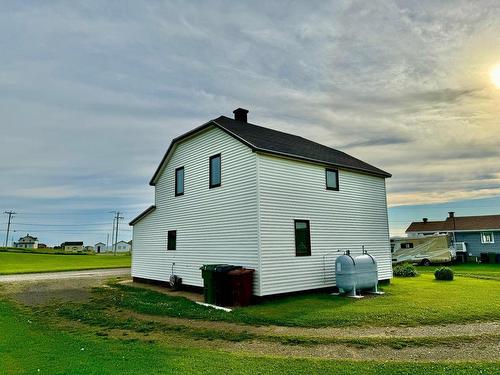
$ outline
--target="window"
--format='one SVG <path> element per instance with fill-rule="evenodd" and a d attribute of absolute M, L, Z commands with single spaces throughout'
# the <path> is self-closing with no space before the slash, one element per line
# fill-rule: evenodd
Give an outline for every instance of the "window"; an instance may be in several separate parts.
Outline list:
<path fill-rule="evenodd" d="M 179 196 L 184 194 L 184 167 L 180 167 L 175 170 L 175 196 Z"/>
<path fill-rule="evenodd" d="M 168 231 L 167 250 L 176 250 L 176 231 L 174 230 L 170 230 L 172 231 Z"/>
<path fill-rule="evenodd" d="M 413 248 L 414 247 L 413 243 L 401 243 L 401 247 L 402 249 L 406 249 Z"/>
<path fill-rule="evenodd" d="M 212 188 L 221 186 L 221 153 L 210 157 L 209 170 L 209 187 Z"/>
<path fill-rule="evenodd" d="M 310 226 L 308 220 L 294 220 L 295 230 L 295 240 L 296 256 L 311 256 Z"/>
<path fill-rule="evenodd" d="M 326 189 L 329 190 L 334 190 L 338 191 L 339 189 L 339 181 L 338 170 L 334 169 L 327 169 L 325 170 L 326 176 Z"/>
<path fill-rule="evenodd" d="M 494 243 L 494 237 L 493 232 L 481 232 L 481 243 L 486 244 L 490 243 Z"/>

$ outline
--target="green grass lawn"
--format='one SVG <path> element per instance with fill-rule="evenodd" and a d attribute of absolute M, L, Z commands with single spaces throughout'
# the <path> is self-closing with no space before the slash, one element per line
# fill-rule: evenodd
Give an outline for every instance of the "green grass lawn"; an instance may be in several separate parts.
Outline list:
<path fill-rule="evenodd" d="M 62 271 L 105 268 L 126 267 L 130 267 L 131 261 L 131 257 L 127 255 L 65 255 L 43 254 L 24 253 L 4 252 L 0 252 L 0 274 L 32 273 L 37 272 Z"/>
<path fill-rule="evenodd" d="M 500 280 L 500 264 L 493 264 L 471 263 L 465 263 L 463 264 L 457 264 L 448 266 L 454 271 L 456 275 L 468 276 L 469 277 L 488 278 L 493 279 Z M 438 266 L 416 266 L 418 272 L 425 273 L 433 273 Z"/>
<path fill-rule="evenodd" d="M 58 327 L 54 322 L 48 324 L 44 317 L 30 311 L 19 309 L 9 302 L 0 299 L 0 368 L 3 373 L 11 375 L 26 374 L 138 374 L 222 374 L 226 373 L 243 374 L 322 374 L 326 373 L 345 374 L 360 373 L 369 374 L 497 374 L 500 366 L 496 363 L 462 362 L 429 363 L 370 361 L 348 361 L 251 355 L 247 353 L 232 353 L 214 349 L 203 349 L 190 347 L 173 341 L 169 343 L 122 338 L 114 338 L 97 335 L 83 329 L 71 329 Z"/>
<path fill-rule="evenodd" d="M 415 278 L 394 278 L 391 284 L 382 288 L 387 294 L 380 296 L 370 296 L 359 300 L 330 295 L 326 293 L 315 293 L 279 298 L 253 306 L 237 309 L 230 313 L 203 307 L 182 297 L 170 296 L 154 291 L 118 284 L 112 289 L 103 289 L 99 291 L 102 299 L 99 303 L 103 305 L 109 304 L 114 307 L 130 309 L 142 313 L 196 319 L 219 320 L 250 324 L 270 324 L 305 327 L 370 325 L 375 326 L 406 325 L 423 325 L 453 323 L 480 320 L 500 320 L 500 281 L 457 276 L 453 281 L 436 281 L 432 274 L 425 273 Z"/>

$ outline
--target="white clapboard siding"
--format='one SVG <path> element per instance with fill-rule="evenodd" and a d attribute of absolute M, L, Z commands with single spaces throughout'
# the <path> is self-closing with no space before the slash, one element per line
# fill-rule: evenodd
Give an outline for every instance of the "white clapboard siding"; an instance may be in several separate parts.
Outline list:
<path fill-rule="evenodd" d="M 259 185 L 258 192 L 260 205 L 259 209 L 261 268 L 261 294 L 266 295 L 333 286 L 335 285 L 334 265 L 336 257 L 341 254 L 337 250 L 350 249 L 354 256 L 360 254 L 362 244 L 378 262 L 379 279 L 389 279 L 392 275 L 385 184 L 384 178 L 343 170 L 339 171 L 339 191 L 325 190 L 325 167 L 319 165 L 262 154 L 258 154 Z M 294 219 L 303 219 L 310 220 L 311 236 L 311 256 L 295 256 Z"/>
<path fill-rule="evenodd" d="M 167 281 L 172 273 L 172 265 L 175 274 L 181 277 L 186 285 L 203 286 L 200 268 L 202 264 L 227 263 L 243 266 L 258 270 L 258 235 L 256 154 L 248 147 L 218 128 L 213 127 L 179 143 L 173 152 L 155 186 L 155 200 L 156 210 L 134 225 L 132 269 L 132 276 L 163 281 Z M 222 186 L 209 189 L 209 156 L 221 153 Z M 176 197 L 174 193 L 175 169 L 184 166 L 185 181 L 184 195 Z M 167 251 L 167 230 L 177 230 L 177 246 L 175 251 Z M 255 280 L 255 293 L 260 296 L 258 276 L 258 271 Z"/>

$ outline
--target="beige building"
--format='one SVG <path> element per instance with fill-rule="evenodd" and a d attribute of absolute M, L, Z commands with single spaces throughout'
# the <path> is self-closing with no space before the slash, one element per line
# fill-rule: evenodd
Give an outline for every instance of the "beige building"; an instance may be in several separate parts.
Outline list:
<path fill-rule="evenodd" d="M 61 247 L 64 251 L 73 252 L 83 251 L 83 242 L 76 241 L 78 242 L 65 242 L 61 244 Z"/>

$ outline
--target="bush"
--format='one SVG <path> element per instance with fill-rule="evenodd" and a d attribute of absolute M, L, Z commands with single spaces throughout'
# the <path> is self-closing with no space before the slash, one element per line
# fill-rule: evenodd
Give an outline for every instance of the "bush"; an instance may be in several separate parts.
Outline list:
<path fill-rule="evenodd" d="M 437 269 L 436 269 L 434 273 L 436 281 L 437 280 L 449 280 L 449 281 L 453 280 L 454 276 L 454 274 L 453 270 L 448 267 L 441 267 Z"/>
<path fill-rule="evenodd" d="M 403 277 L 414 277 L 418 275 L 418 274 L 415 267 L 410 263 L 404 263 L 396 265 L 393 269 L 393 272 L 394 276 Z"/>

